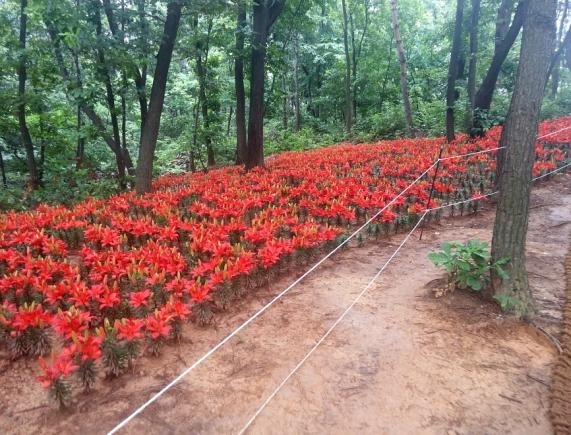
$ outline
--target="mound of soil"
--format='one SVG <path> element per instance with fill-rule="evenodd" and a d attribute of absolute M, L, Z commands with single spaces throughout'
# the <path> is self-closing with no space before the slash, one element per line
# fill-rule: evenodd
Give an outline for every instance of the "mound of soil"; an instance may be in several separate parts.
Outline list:
<path fill-rule="evenodd" d="M 569 252 L 566 258 L 566 295 L 567 299 L 564 312 L 564 318 L 561 337 L 563 351 L 560 355 L 553 373 L 551 414 L 553 427 L 556 434 L 567 434 L 571 433 L 571 246 Z"/>

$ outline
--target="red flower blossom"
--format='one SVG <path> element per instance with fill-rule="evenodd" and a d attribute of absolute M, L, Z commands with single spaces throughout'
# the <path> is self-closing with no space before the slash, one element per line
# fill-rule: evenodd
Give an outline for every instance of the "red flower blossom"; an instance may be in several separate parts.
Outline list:
<path fill-rule="evenodd" d="M 130 303 L 133 307 L 137 308 L 143 306 L 148 306 L 149 302 L 149 298 L 153 292 L 147 289 L 142 291 L 137 292 L 133 292 L 129 294 Z"/>

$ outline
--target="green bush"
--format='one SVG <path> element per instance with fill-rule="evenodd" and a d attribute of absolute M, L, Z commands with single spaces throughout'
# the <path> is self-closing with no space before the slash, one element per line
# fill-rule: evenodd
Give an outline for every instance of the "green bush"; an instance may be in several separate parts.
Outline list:
<path fill-rule="evenodd" d="M 448 285 L 452 288 L 470 289 L 474 291 L 480 291 L 488 285 L 490 280 L 490 272 L 493 271 L 502 279 L 506 279 L 507 275 L 502 266 L 508 263 L 509 259 L 503 258 L 492 263 L 488 243 L 478 240 L 470 240 L 464 244 L 457 242 L 446 242 L 442 244 L 442 251 L 429 253 L 428 257 L 433 264 L 443 267 L 447 271 L 448 277 Z"/>

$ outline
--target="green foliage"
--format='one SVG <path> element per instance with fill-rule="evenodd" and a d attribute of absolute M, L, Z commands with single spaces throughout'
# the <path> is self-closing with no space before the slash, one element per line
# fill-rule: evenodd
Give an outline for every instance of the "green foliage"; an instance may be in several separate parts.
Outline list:
<path fill-rule="evenodd" d="M 35 208 L 39 203 L 58 204 L 69 206 L 89 198 L 105 198 L 120 191 L 120 187 L 115 177 L 111 174 L 98 173 L 92 170 L 84 169 L 77 170 L 71 169 L 51 173 L 46 182 L 42 187 L 34 191 L 25 188 L 23 179 L 18 184 L 13 184 L 8 188 L 0 188 L 0 211 L 11 210 L 27 210 Z"/>
<path fill-rule="evenodd" d="M 488 243 L 478 240 L 470 240 L 464 244 L 457 242 L 446 242 L 442 244 L 442 250 L 437 252 L 432 252 L 428 256 L 431 262 L 437 266 L 441 266 L 447 271 L 449 286 L 465 289 L 469 289 L 479 292 L 489 284 L 490 276 L 490 271 L 495 272 L 501 279 L 506 279 L 507 275 L 503 267 L 510 260 L 504 257 L 492 263 Z"/>

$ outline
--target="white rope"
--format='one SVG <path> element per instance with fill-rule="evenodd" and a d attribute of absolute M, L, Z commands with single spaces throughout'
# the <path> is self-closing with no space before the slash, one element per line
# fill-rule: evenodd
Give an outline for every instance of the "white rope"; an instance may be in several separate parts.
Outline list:
<path fill-rule="evenodd" d="M 345 317 L 349 313 L 353 307 L 371 287 L 392 260 L 397 254 L 430 211 L 432 211 L 472 201 L 475 199 L 469 199 L 459 202 L 425 210 L 416 224 L 393 253 L 382 267 L 375 275 L 367 285 L 357 296 L 341 315 L 315 344 L 266 399 L 242 428 L 237 435 L 243 435 L 283 387 L 295 374 L 307 360 L 315 351 L 327 338 L 335 328 Z M 571 163 L 538 177 L 533 178 L 532 181 L 539 179 L 551 174 L 559 171 L 571 165 Z M 488 197 L 497 194 L 498 191 L 481 196 L 480 198 Z"/>
<path fill-rule="evenodd" d="M 428 212 L 433 211 L 455 206 L 472 201 L 474 201 L 495 195 L 499 193 L 499 191 L 495 191 L 484 195 L 481 195 L 477 198 L 472 198 L 457 202 L 447 204 L 425 210 Z M 532 182 L 558 172 L 566 168 L 571 166 L 571 163 L 570 163 L 556 169 L 536 177 L 532 178 Z"/>
<path fill-rule="evenodd" d="M 532 181 L 536 181 L 537 180 L 545 177 L 552 174 L 560 171 L 570 166 L 571 166 L 571 163 L 569 163 L 565 165 L 552 171 L 546 173 L 536 177 L 532 179 Z"/>
<path fill-rule="evenodd" d="M 183 371 L 179 375 L 126 418 L 109 431 L 107 435 L 112 435 L 121 429 L 164 394 L 193 370 L 213 354 L 226 343 L 262 314 L 300 282 L 310 274 L 352 239 L 404 194 L 425 175 L 434 167 L 438 164 L 439 158 L 402 191 L 389 202 L 335 248 L 309 269 L 302 275 L 258 311 L 192 364 Z M 468 154 L 469 155 L 447 157 L 440 160 L 464 157 L 471 155 L 494 151 L 501 148 L 486 150 Z M 546 137 L 571 128 L 570 126 L 560 130 L 541 137 Z M 429 210 L 426 210 L 413 230 L 416 229 Z M 402 246 L 402 244 L 389 260 L 390 261 Z M 410 237 L 411 231 L 404 240 L 403 243 Z M 389 262 L 378 273 L 379 275 Z M 544 174 L 543 177 L 550 174 Z"/>
<path fill-rule="evenodd" d="M 301 361 L 297 364 L 268 397 L 257 410 L 238 433 L 238 435 L 241 435 L 245 433 L 254 421 L 261 413 L 274 397 L 278 394 L 281 389 L 315 351 L 327 338 L 335 328 L 345 317 L 351 310 L 354 306 L 371 287 L 408 240 L 413 233 L 418 227 L 425 217 L 428 211 L 425 211 L 416 224 L 381 268 L 351 303 L 330 327 L 314 345 Z"/>
<path fill-rule="evenodd" d="M 565 131 L 569 129 L 571 129 L 571 126 L 569 126 L 561 129 L 544 135 L 537 138 L 537 140 L 554 135 L 563 131 Z"/>
<path fill-rule="evenodd" d="M 108 435 L 114 434 L 129 423 L 133 419 L 203 362 L 263 313 L 318 267 L 346 244 L 405 193 L 435 166 L 435 162 L 428 168 L 403 190 L 381 209 L 377 212 L 361 226 L 336 247 L 280 293 L 253 315 L 197 360 L 183 371 L 179 375 L 126 418 L 108 432 Z"/>
<path fill-rule="evenodd" d="M 499 149 L 503 149 L 506 147 L 498 147 L 496 148 L 482 150 L 465 154 L 452 156 L 441 158 L 438 160 L 443 161 L 462 158 L 480 154 L 488 153 L 494 151 L 501 150 Z"/>

